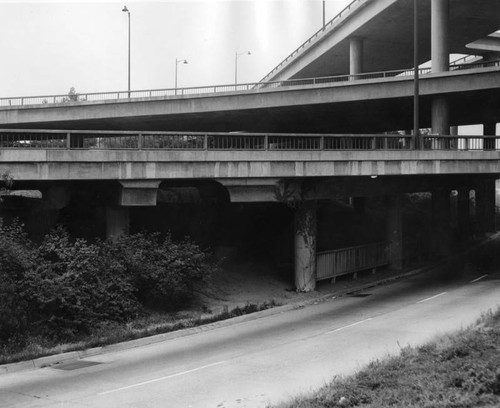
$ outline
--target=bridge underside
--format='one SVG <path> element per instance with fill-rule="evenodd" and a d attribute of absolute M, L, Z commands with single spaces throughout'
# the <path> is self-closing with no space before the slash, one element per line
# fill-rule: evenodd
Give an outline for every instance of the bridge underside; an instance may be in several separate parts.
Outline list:
<path fill-rule="evenodd" d="M 372 133 L 413 128 L 413 99 L 410 95 L 403 97 L 310 104 L 291 105 L 287 106 L 214 111 L 193 113 L 193 112 L 150 115 L 131 115 L 127 117 L 120 116 L 69 120 L 65 119 L 41 121 L 20 121 L 2 124 L 2 128 L 36 129 L 139 130 L 148 130 L 219 131 L 224 132 L 237 131 L 260 132 L 347 133 Z M 497 89 L 488 89 L 475 91 L 449 94 L 450 112 L 450 123 L 455 126 L 496 122 L 500 122 L 500 100 Z M 421 128 L 431 127 L 431 105 L 432 97 L 423 95 L 420 99 L 421 113 Z"/>

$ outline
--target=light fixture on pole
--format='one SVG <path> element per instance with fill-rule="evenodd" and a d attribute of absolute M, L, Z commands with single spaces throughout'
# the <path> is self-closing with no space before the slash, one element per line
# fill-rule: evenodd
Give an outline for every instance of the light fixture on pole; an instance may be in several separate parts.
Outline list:
<path fill-rule="evenodd" d="M 175 89 L 177 94 L 177 90 L 178 68 L 178 64 L 182 63 L 183 64 L 188 64 L 188 62 L 186 59 L 178 60 L 176 57 L 175 70 Z"/>
<path fill-rule="evenodd" d="M 131 79 L 130 70 L 130 64 L 131 44 L 131 31 L 130 16 L 130 12 L 127 7 L 126 5 L 122 10 L 122 12 L 126 12 L 128 15 L 128 95 L 130 99 L 130 88 L 131 90 L 130 83 L 131 85 L 130 77 Z"/>
<path fill-rule="evenodd" d="M 246 51 L 241 53 L 235 52 L 235 86 L 237 83 L 238 65 L 238 58 L 243 55 L 251 55 L 251 53 L 250 51 Z"/>

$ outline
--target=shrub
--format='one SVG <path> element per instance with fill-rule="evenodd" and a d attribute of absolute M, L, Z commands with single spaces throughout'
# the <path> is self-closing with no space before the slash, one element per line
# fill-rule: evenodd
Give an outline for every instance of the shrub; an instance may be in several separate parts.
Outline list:
<path fill-rule="evenodd" d="M 23 226 L 17 222 L 15 222 L 8 226 L 0 226 L 0 340 L 4 341 L 11 337 L 14 333 L 20 333 L 24 331 L 27 325 L 25 309 L 26 305 L 20 300 L 20 282 L 26 271 L 30 269 L 33 264 L 33 249 L 26 235 L 23 231 Z"/>
<path fill-rule="evenodd" d="M 95 325 L 102 321 L 121 321 L 136 316 L 140 310 L 131 280 L 126 276 L 124 267 L 121 263 L 109 256 L 105 246 L 97 244 L 90 244 L 82 239 L 71 241 L 66 231 L 58 228 L 46 237 L 36 252 L 37 265 L 26 272 L 22 284 L 22 296 L 28 305 L 28 317 L 36 333 L 64 338 L 70 338 L 78 333 L 87 332 Z"/>
<path fill-rule="evenodd" d="M 170 235 L 163 238 L 158 234 L 140 233 L 129 236 L 123 236 L 113 243 L 108 243 L 110 250 L 115 253 L 114 257 L 122 260 L 129 275 L 133 277 L 138 293 L 139 300 L 146 306 L 157 309 L 170 310 L 177 308 L 189 301 L 192 297 L 195 284 L 209 277 L 215 266 L 209 262 L 208 255 L 202 251 L 199 247 L 187 239 L 178 243 L 173 242 Z"/>

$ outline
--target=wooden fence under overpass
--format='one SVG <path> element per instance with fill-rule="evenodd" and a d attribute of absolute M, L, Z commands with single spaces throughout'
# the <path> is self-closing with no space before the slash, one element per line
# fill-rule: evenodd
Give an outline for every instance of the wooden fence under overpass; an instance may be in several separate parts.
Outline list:
<path fill-rule="evenodd" d="M 389 242 L 384 241 L 370 244 L 320 252 L 317 253 L 317 281 L 328 279 L 335 279 L 340 276 L 374 268 L 385 265 L 390 264 L 389 253 Z"/>

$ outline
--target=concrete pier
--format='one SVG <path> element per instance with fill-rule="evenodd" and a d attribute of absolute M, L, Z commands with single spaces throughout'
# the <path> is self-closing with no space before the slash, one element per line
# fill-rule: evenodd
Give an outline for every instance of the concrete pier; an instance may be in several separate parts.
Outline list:
<path fill-rule="evenodd" d="M 295 253 L 295 287 L 298 292 L 308 292 L 315 289 L 316 281 L 316 252 L 317 230 L 316 201 L 299 201 L 295 209 L 295 235 L 294 239 Z"/>

